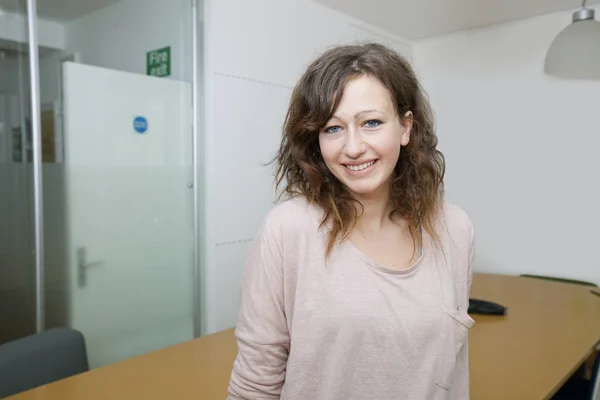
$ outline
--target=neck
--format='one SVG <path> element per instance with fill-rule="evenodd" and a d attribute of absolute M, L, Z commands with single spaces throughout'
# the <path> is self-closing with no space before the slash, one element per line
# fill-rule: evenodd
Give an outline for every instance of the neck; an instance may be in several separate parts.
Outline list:
<path fill-rule="evenodd" d="M 389 222 L 390 205 L 389 202 L 389 190 L 384 193 L 381 193 L 376 196 L 362 196 L 358 199 L 362 205 L 362 212 L 357 221 L 356 228 L 360 231 L 365 233 L 368 232 L 376 232 L 380 231 L 383 225 Z"/>

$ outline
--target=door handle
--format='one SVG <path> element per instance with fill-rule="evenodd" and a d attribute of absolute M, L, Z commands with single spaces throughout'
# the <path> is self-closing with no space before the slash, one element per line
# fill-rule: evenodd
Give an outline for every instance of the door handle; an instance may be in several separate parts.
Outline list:
<path fill-rule="evenodd" d="M 105 262 L 101 261 L 87 262 L 86 255 L 86 249 L 83 247 L 79 247 L 77 250 L 77 259 L 78 281 L 78 287 L 85 287 L 87 283 L 87 269 L 91 267 L 97 266 L 102 264 Z"/>

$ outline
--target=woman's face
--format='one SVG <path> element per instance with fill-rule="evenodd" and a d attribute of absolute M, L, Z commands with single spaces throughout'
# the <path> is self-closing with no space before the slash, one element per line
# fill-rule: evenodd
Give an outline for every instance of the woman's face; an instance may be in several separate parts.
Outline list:
<path fill-rule="evenodd" d="M 369 76 L 361 76 L 347 83 L 340 103 L 333 116 L 321 131 L 319 135 L 320 150 L 324 160 L 331 173 L 340 180 L 357 199 L 388 196 L 391 179 L 402 147 L 409 143 L 412 124 L 412 114 L 407 113 L 402 124 L 397 114 L 395 105 L 388 90 L 376 79 Z"/>

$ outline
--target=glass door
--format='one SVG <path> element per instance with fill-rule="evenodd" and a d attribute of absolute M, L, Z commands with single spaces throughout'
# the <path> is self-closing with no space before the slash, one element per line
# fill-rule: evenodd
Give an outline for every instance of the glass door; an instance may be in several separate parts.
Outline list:
<path fill-rule="evenodd" d="M 40 45 L 41 116 L 43 151 L 46 327 L 65 325 L 80 330 L 85 337 L 91 368 L 119 361 L 194 338 L 194 322 L 199 318 L 195 294 L 194 185 L 193 139 L 192 6 L 189 0 L 141 2 L 137 0 L 121 0 L 102 8 L 90 2 L 74 11 L 66 9 L 60 17 L 65 29 L 66 40 L 64 48 Z M 38 18 L 47 17 L 40 7 Z"/>
<path fill-rule="evenodd" d="M 0 5 L 0 105 L 0 344 L 32 334 L 36 332 L 35 248 L 34 231 L 34 211 L 33 190 L 34 184 L 32 162 L 32 140 L 30 102 L 30 83 L 28 59 L 26 4 L 24 0 L 4 0 Z"/>

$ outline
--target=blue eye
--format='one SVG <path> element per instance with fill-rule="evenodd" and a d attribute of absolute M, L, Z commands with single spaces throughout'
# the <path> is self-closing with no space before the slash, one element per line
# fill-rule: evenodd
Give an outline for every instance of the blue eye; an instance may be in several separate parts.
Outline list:
<path fill-rule="evenodd" d="M 332 126 L 327 128 L 323 131 L 326 133 L 338 133 L 341 129 L 341 127 L 337 126 Z"/>
<path fill-rule="evenodd" d="M 378 120 L 367 120 L 364 125 L 368 128 L 375 128 L 382 124 L 382 121 Z"/>

